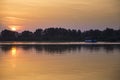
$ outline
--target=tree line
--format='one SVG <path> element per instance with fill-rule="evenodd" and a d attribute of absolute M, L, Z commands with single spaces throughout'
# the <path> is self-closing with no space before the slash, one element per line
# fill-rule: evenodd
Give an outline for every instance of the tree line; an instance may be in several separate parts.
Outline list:
<path fill-rule="evenodd" d="M 81 30 L 70 29 L 60 28 L 49 28 L 45 29 L 36 29 L 36 31 L 34 32 L 28 31 L 24 31 L 20 33 L 15 31 L 7 30 L 5 30 L 1 31 L 0 36 L 0 41 L 54 41 L 52 42 L 59 41 L 82 41 L 89 40 L 104 41 L 116 42 L 120 42 L 120 28 L 119 30 L 115 30 L 110 28 L 106 28 L 105 30 L 91 30 L 93 29 L 86 31 L 82 32 Z"/>

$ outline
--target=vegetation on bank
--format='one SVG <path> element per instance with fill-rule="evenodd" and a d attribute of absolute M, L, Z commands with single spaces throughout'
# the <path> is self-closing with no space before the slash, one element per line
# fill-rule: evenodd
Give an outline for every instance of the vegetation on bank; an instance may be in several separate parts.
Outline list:
<path fill-rule="evenodd" d="M 56 42 L 61 41 L 82 41 L 89 40 L 104 41 L 116 42 L 120 42 L 120 28 L 119 30 L 115 30 L 110 28 L 105 28 L 107 29 L 100 31 L 102 30 L 90 30 L 82 32 L 81 31 L 81 30 L 68 29 L 62 28 L 48 28 L 46 29 L 38 29 L 34 32 L 28 31 L 24 31 L 20 33 L 18 32 L 7 30 L 3 30 L 0 35 L 0 41 L 51 41 L 55 42 L 56 40 Z"/>

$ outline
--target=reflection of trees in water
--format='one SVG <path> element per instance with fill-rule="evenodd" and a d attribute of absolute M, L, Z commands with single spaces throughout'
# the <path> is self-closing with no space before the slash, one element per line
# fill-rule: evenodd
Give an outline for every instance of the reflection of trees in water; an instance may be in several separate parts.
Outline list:
<path fill-rule="evenodd" d="M 33 47 L 34 46 L 30 46 L 24 45 L 26 46 L 18 46 L 21 48 L 27 51 L 27 50 L 31 50 Z"/>
<path fill-rule="evenodd" d="M 47 52 L 51 54 L 55 54 L 53 53 L 57 54 L 61 54 L 66 51 L 69 52 L 70 51 L 74 51 L 78 49 L 79 51 L 81 48 L 81 46 L 77 46 L 76 44 L 76 46 L 70 45 L 35 45 L 37 46 L 34 45 L 32 46 L 28 46 L 30 47 L 26 49 L 27 46 L 22 46 L 21 48 L 25 50 L 29 50 L 34 49 L 37 53 L 41 53 L 43 51 Z"/>
<path fill-rule="evenodd" d="M 12 48 L 14 46 L 0 46 L 0 49 L 4 52 L 9 52 Z"/>
<path fill-rule="evenodd" d="M 107 53 L 109 53 L 110 51 L 110 53 L 115 50 L 116 50 L 120 51 L 120 45 L 26 45 L 24 46 L 15 46 L 17 47 L 15 48 L 19 48 L 22 49 L 26 51 L 34 49 L 37 53 L 41 53 L 43 51 L 47 52 L 51 54 L 62 54 L 64 52 L 65 54 L 65 51 L 69 52 L 74 51 L 78 51 L 76 50 L 81 51 L 81 49 L 86 50 L 91 52 L 89 53 L 98 51 L 102 50 L 106 52 Z M 9 52 L 12 48 L 13 47 L 16 47 L 11 45 L 12 46 L 0 46 L 0 49 L 5 52 Z"/>
<path fill-rule="evenodd" d="M 90 52 L 97 51 L 98 51 L 102 48 L 100 46 L 94 45 L 84 45 L 81 47 L 85 50 L 89 50 Z"/>
<path fill-rule="evenodd" d="M 120 51 L 120 45 L 106 45 L 104 49 L 104 51 L 105 49 L 107 53 L 108 53 L 112 52 L 112 54 L 114 50 L 116 50 Z"/>
<path fill-rule="evenodd" d="M 81 47 L 85 50 L 89 50 L 91 52 L 100 51 L 101 50 L 107 52 L 105 53 L 110 53 L 114 51 L 115 50 L 116 50 L 120 51 L 120 45 L 84 45 Z"/>
<path fill-rule="evenodd" d="M 81 47 L 82 46 L 78 46 L 68 45 L 54 45 L 50 46 L 52 45 L 46 45 L 48 46 L 44 46 L 43 49 L 43 50 L 48 52 L 51 53 L 61 53 L 67 51 L 67 52 L 72 51 L 76 51 L 78 48 L 80 51 Z"/>

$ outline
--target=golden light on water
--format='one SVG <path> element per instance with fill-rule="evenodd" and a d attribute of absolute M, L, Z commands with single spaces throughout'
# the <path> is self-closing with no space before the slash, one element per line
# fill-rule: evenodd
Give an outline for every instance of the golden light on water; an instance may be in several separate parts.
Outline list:
<path fill-rule="evenodd" d="M 13 47 L 11 50 L 11 52 L 12 56 L 16 56 L 17 52 L 16 47 Z"/>
<path fill-rule="evenodd" d="M 97 49 L 91 45 L 81 46 L 58 46 L 34 46 L 24 46 L 20 45 L 22 46 L 6 46 L 0 47 L 0 80 L 36 80 L 34 79 L 41 80 L 85 80 L 119 80 L 120 78 L 119 76 L 120 72 L 120 61 L 119 46 L 117 45 L 109 49 L 109 46 L 107 46 L 97 45 Z M 6 49 L 11 49 L 6 51 L 8 52 L 5 52 Z M 113 52 L 114 50 L 114 54 Z"/>

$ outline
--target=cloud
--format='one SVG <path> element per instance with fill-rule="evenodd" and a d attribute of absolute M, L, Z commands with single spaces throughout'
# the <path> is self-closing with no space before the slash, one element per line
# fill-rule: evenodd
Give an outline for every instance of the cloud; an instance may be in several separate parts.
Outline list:
<path fill-rule="evenodd" d="M 26 19 L 15 17 L 5 17 L 2 19 L 6 19 L 15 20 L 23 20 L 21 21 L 25 20 L 26 20 Z"/>

